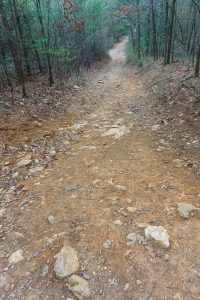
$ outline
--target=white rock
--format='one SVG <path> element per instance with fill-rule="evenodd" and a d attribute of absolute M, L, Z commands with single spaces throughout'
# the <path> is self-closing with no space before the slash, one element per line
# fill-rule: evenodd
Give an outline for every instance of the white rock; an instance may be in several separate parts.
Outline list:
<path fill-rule="evenodd" d="M 114 223 L 115 225 L 120 226 L 123 224 L 121 220 L 115 220 Z"/>
<path fill-rule="evenodd" d="M 184 218 L 189 218 L 191 212 L 197 210 L 199 210 L 192 205 L 193 204 L 185 203 L 178 203 L 178 207 L 177 210 L 180 216 L 182 216 Z"/>
<path fill-rule="evenodd" d="M 130 132 L 128 128 L 124 126 L 120 126 L 120 127 L 111 128 L 107 131 L 102 134 L 102 137 L 109 136 L 114 136 L 115 139 L 117 139 Z"/>
<path fill-rule="evenodd" d="M 114 185 L 113 187 L 118 190 L 121 191 L 126 191 L 127 190 L 126 187 L 119 185 Z"/>
<path fill-rule="evenodd" d="M 18 262 L 23 260 L 24 259 L 23 255 L 23 251 L 21 249 L 19 250 L 18 250 L 12 254 L 9 258 L 9 260 L 8 258 L 10 264 L 16 264 Z"/>
<path fill-rule="evenodd" d="M 49 215 L 48 218 L 49 225 L 50 223 L 51 225 L 55 223 L 56 222 L 56 218 L 52 215 Z"/>
<path fill-rule="evenodd" d="M 107 249 L 108 249 L 112 247 L 112 241 L 110 240 L 106 240 L 105 242 L 104 240 L 103 247 Z"/>
<path fill-rule="evenodd" d="M 17 162 L 17 167 L 24 167 L 30 165 L 32 162 L 31 155 L 27 155 L 27 156 Z"/>
<path fill-rule="evenodd" d="M 3 208 L 1 208 L 0 211 L 0 217 L 1 219 L 4 215 L 6 210 Z"/>
<path fill-rule="evenodd" d="M 181 168 L 183 165 L 182 161 L 179 159 L 173 159 L 173 163 L 174 163 L 176 168 Z"/>
<path fill-rule="evenodd" d="M 126 283 L 124 287 L 124 291 L 126 291 L 130 288 L 130 284 L 128 283 Z"/>
<path fill-rule="evenodd" d="M 145 234 L 146 238 L 147 238 L 153 241 L 160 246 L 164 248 L 169 248 L 170 244 L 169 240 L 169 236 L 165 228 L 161 226 L 147 226 L 149 227 L 145 228 Z"/>
<path fill-rule="evenodd" d="M 137 238 L 137 235 L 134 233 L 129 233 L 126 237 L 127 240 L 134 242 L 136 242 Z"/>
<path fill-rule="evenodd" d="M 160 129 L 161 126 L 159 125 L 153 125 L 152 127 L 152 131 L 156 131 L 156 130 Z"/>
<path fill-rule="evenodd" d="M 67 286 L 72 293 L 80 300 L 85 299 L 90 297 L 91 293 L 88 282 L 84 279 L 79 276 L 75 275 L 72 275 L 69 279 L 69 283 L 68 281 Z"/>
<path fill-rule="evenodd" d="M 78 270 L 79 266 L 78 258 L 77 255 L 76 251 L 72 248 L 68 246 L 64 246 L 58 254 L 57 257 L 56 262 L 54 267 L 54 271 L 57 277 L 60 278 L 64 278 L 69 276 Z"/>
<path fill-rule="evenodd" d="M 137 209 L 134 207 L 127 207 L 127 211 L 131 213 L 135 213 Z"/>

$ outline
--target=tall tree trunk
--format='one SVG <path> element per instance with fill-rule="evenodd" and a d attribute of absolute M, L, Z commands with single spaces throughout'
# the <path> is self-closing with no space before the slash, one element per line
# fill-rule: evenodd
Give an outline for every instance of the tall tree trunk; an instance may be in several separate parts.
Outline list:
<path fill-rule="evenodd" d="M 47 62 L 49 75 L 49 81 L 51 87 L 54 83 L 53 75 L 52 70 L 50 54 L 49 53 L 49 49 L 48 45 L 49 41 L 46 40 L 47 34 L 45 32 L 43 21 L 41 9 L 41 2 L 40 0 L 36 0 L 35 3 L 36 3 L 36 7 L 38 16 L 38 18 L 40 25 L 42 37 L 45 39 L 44 44 L 47 58 Z"/>
<path fill-rule="evenodd" d="M 166 57 L 166 64 L 170 64 L 171 60 L 172 51 L 173 41 L 174 24 L 175 13 L 176 3 L 177 0 L 172 0 L 171 15 L 169 27 L 168 38 L 167 52 Z"/>
<path fill-rule="evenodd" d="M 140 17 L 140 0 L 137 0 L 137 46 L 138 58 L 140 61 L 141 57 L 141 32 Z"/>
<path fill-rule="evenodd" d="M 20 20 L 20 17 L 17 9 L 16 0 L 12 0 L 12 3 L 15 16 L 16 21 L 16 25 L 18 28 L 19 35 L 21 42 L 23 53 L 24 58 L 26 67 L 27 75 L 31 75 L 31 69 L 28 54 L 28 50 L 25 44 L 24 35 L 23 37 L 23 32 Z"/>
<path fill-rule="evenodd" d="M 7 82 L 8 84 L 11 88 L 12 90 L 13 85 L 12 87 L 12 83 L 9 73 L 6 60 L 6 56 L 4 48 L 2 34 L 0 30 L 0 41 L 1 49 L 2 63 L 3 69 L 5 73 Z"/>
<path fill-rule="evenodd" d="M 7 19 L 7 16 L 5 11 L 4 4 L 3 0 L 0 0 L 0 13 L 2 18 L 2 22 L 4 27 L 7 34 L 8 44 L 10 48 L 11 53 L 15 67 L 17 75 L 22 87 L 22 96 L 26 97 L 27 96 L 26 91 L 24 74 L 23 65 L 22 49 L 21 47 L 19 35 L 16 24 L 15 23 L 15 19 L 12 6 L 11 0 L 9 0 L 9 2 L 11 10 L 13 24 L 16 32 L 17 41 L 20 43 L 16 45 L 14 43 L 14 39 L 11 28 Z M 18 58 L 17 48 L 19 48 L 19 56 Z"/>
<path fill-rule="evenodd" d="M 35 53 L 37 63 L 39 71 L 41 72 L 39 73 L 43 73 L 43 69 L 42 64 L 39 53 L 36 46 L 36 43 L 33 37 L 31 28 L 29 20 L 25 14 L 24 19 L 25 17 L 25 23 L 28 29 L 29 34 L 32 46 Z"/>
<path fill-rule="evenodd" d="M 155 13 L 154 0 L 151 0 L 151 4 L 152 18 L 152 27 L 153 43 L 153 50 L 154 60 L 157 60 L 158 58 L 158 53 L 157 38 L 157 33 L 156 20 Z"/>
<path fill-rule="evenodd" d="M 23 62 L 23 51 L 22 42 L 18 26 L 17 25 L 17 17 L 16 12 L 14 8 L 13 2 L 14 1 L 10 0 L 9 1 L 11 12 L 12 19 L 17 40 L 19 49 L 19 66 L 20 80 L 22 87 L 22 95 L 23 97 L 27 97 L 25 83 L 24 69 Z"/>
<path fill-rule="evenodd" d="M 166 11 L 165 18 L 165 40 L 164 55 L 164 63 L 166 66 L 167 62 L 167 52 L 168 42 L 167 43 L 168 36 L 168 30 L 169 14 L 169 5 L 168 0 L 166 0 L 165 7 L 165 13 Z"/>
<path fill-rule="evenodd" d="M 196 65 L 195 72 L 195 76 L 198 77 L 199 77 L 200 73 L 200 42 L 199 45 L 197 55 Z"/>

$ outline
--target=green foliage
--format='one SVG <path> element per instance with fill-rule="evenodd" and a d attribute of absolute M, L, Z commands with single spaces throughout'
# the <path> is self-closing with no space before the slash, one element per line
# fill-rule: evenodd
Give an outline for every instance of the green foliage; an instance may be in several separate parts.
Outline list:
<path fill-rule="evenodd" d="M 3 23 L 1 46 L 5 51 L 5 61 L 10 62 L 9 69 L 11 65 L 14 72 L 15 69 L 15 77 L 21 77 L 22 73 L 30 74 L 32 70 L 39 68 L 40 72 L 48 71 L 51 79 L 50 86 L 53 82 L 53 73 L 62 75 L 69 71 L 79 73 L 86 65 L 87 69 L 94 61 L 103 59 L 107 54 L 109 49 L 119 38 L 127 33 L 126 20 L 122 22 L 121 18 L 117 18 L 113 12 L 119 9 L 121 1 L 100 0 L 36 0 L 32 1 L 26 0 L 0 0 L 3 6 L 4 11 L 0 10 L 0 27 Z M 5 16 L 10 27 L 6 28 L 7 26 L 3 19 Z M 19 61 L 15 63 L 16 57 Z M 8 41 L 11 40 L 12 46 Z M 21 70 L 17 70 L 20 66 Z"/>
<path fill-rule="evenodd" d="M 125 23 L 124 25 L 124 21 L 123 23 L 119 23 L 115 24 L 114 29 L 113 27 L 113 32 L 114 42 L 118 42 L 121 37 L 127 35 L 128 33 L 128 29 L 126 25 Z"/>
<path fill-rule="evenodd" d="M 146 52 L 144 47 L 144 49 L 140 49 L 142 50 L 141 53 L 141 57 L 139 60 L 138 55 L 136 51 L 133 47 L 131 43 L 129 42 L 127 54 L 128 60 L 130 62 L 134 65 L 137 65 L 142 67 L 143 66 L 148 63 L 149 59 L 145 54 Z"/>

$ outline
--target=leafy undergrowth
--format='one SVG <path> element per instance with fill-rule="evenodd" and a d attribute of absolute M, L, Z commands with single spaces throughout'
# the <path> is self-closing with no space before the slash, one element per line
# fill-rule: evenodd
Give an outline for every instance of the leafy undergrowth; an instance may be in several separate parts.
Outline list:
<path fill-rule="evenodd" d="M 12 94 L 10 88 L 5 89 L 1 91 L 0 100 L 0 120 L 9 123 L 9 116 L 12 115 L 23 117 L 43 118 L 59 116 L 68 112 L 80 109 L 87 112 L 85 105 L 89 106 L 90 99 L 82 95 L 82 89 L 91 79 L 104 65 L 107 60 L 106 58 L 104 62 L 94 64 L 89 70 L 89 74 L 85 71 L 77 76 L 73 76 L 69 79 L 63 78 L 63 80 L 56 80 L 55 84 L 51 87 L 48 86 L 48 78 L 47 74 L 42 75 L 38 73 L 28 77 L 26 81 L 27 93 L 28 97 L 26 98 L 21 96 L 21 86 L 15 86 Z M 12 108 L 12 102 L 14 103 Z"/>
<path fill-rule="evenodd" d="M 151 127 L 153 135 L 162 137 L 174 144 L 180 154 L 184 155 L 186 160 L 190 157 L 194 159 L 200 160 L 200 78 L 193 77 L 194 71 L 190 65 L 184 65 L 180 62 L 173 63 L 172 65 L 164 66 L 161 61 L 152 63 L 136 72 L 133 79 L 137 79 L 138 84 L 142 86 L 144 91 L 142 95 L 140 95 L 140 102 L 139 107 L 133 107 L 130 109 L 137 111 L 139 118 L 144 117 L 143 120 L 147 127 Z"/>

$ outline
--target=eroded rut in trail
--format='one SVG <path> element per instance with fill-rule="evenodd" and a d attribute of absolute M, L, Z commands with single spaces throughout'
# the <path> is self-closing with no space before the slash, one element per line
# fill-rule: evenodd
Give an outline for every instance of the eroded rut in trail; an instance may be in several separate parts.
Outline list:
<path fill-rule="evenodd" d="M 102 73 L 95 77 L 88 87 L 93 97 L 101 100 L 99 108 L 83 118 L 69 125 L 61 123 L 61 131 L 79 137 L 66 154 L 60 154 L 50 167 L 24 183 L 24 197 L 17 202 L 2 209 L 2 220 L 9 215 L 14 215 L 10 229 L 4 236 L 2 243 L 5 254 L 1 258 L 2 268 L 0 282 L 2 291 L 0 299 L 59 299 L 77 299 L 69 289 L 68 279 L 57 279 L 54 272 L 56 257 L 65 243 L 77 251 L 80 268 L 74 273 L 87 281 L 91 291 L 91 299 L 121 300 L 128 299 L 200 299 L 200 226 L 198 210 L 187 219 L 182 218 L 177 211 L 177 203 L 186 202 L 198 207 L 199 180 L 191 170 L 181 165 L 173 148 L 169 147 L 159 152 L 149 135 L 129 109 L 129 103 L 133 103 L 142 90 L 131 81 L 125 62 L 126 39 L 115 47 L 110 53 L 112 60 Z M 144 229 L 150 226 L 164 226 L 169 236 L 170 248 L 164 248 L 148 238 Z M 17 250 L 22 250 L 23 260 L 16 263 L 9 263 L 9 256 Z"/>

